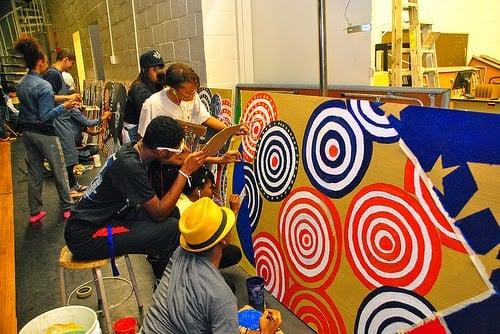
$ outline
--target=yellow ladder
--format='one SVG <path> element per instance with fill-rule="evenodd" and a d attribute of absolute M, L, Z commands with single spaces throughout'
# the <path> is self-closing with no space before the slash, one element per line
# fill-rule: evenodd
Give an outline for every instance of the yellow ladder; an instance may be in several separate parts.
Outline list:
<path fill-rule="evenodd" d="M 439 87 L 439 80 L 437 58 L 435 48 L 435 42 L 439 34 L 431 32 L 431 25 L 420 25 L 417 0 L 407 0 L 407 4 L 403 5 L 403 0 L 393 0 L 392 23 L 392 57 L 391 82 L 393 86 L 402 86 L 403 82 L 403 77 L 411 76 L 411 82 L 413 87 L 422 87 L 424 84 L 424 76 L 427 87 Z M 410 49 L 403 48 L 403 11 L 407 11 L 409 22 L 408 30 Z M 403 53 L 409 53 L 410 67 L 406 69 L 403 65 Z"/>

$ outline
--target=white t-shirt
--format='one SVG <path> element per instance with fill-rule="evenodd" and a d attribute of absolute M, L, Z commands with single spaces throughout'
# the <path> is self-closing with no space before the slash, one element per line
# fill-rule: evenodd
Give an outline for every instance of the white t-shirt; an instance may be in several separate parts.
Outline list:
<path fill-rule="evenodd" d="M 62 74 L 63 79 L 65 84 L 68 86 L 69 90 L 75 90 L 75 83 L 73 78 L 71 74 L 67 72 L 63 71 Z"/>
<path fill-rule="evenodd" d="M 167 95 L 168 87 L 159 92 L 152 94 L 143 104 L 141 111 L 138 127 L 138 134 L 143 137 L 146 129 L 152 119 L 160 115 L 169 116 L 177 120 L 180 120 L 197 124 L 203 124 L 210 116 L 210 114 L 203 103 L 202 103 L 198 94 L 196 92 L 194 99 L 189 102 L 181 101 L 180 105 L 176 104 L 169 99 Z"/>

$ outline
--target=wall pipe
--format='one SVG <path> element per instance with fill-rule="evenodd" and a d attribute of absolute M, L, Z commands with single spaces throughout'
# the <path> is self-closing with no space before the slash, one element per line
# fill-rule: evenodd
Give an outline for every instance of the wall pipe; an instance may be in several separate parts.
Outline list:
<path fill-rule="evenodd" d="M 140 60 L 138 43 L 137 30 L 136 18 L 135 5 L 134 0 L 131 0 L 132 8 L 133 25 L 134 29 L 134 36 L 135 40 L 136 54 L 138 71 L 140 72 Z"/>
<path fill-rule="evenodd" d="M 111 64 L 116 64 L 116 60 L 114 50 L 113 40 L 111 22 L 109 10 L 109 5 L 108 0 L 105 1 L 106 5 L 107 14 L 108 24 L 109 34 L 110 38 L 111 56 L 110 60 Z"/>
<path fill-rule="evenodd" d="M 326 25 L 325 0 L 318 0 L 318 21 L 319 43 L 319 54 L 320 76 L 320 92 L 322 96 L 327 96 L 328 92 L 327 64 Z"/>

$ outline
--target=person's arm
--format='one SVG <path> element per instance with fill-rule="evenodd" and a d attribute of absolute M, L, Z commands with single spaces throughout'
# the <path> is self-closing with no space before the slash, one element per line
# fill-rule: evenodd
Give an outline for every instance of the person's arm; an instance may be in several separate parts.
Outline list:
<path fill-rule="evenodd" d="M 16 109 L 13 103 L 11 98 L 9 98 L 6 100 L 6 104 L 9 109 L 10 109 L 12 113 L 19 114 L 19 110 Z"/>
<path fill-rule="evenodd" d="M 71 117 L 75 119 L 77 122 L 83 126 L 88 127 L 92 127 L 102 123 L 102 122 L 111 118 L 111 112 L 107 111 L 102 114 L 101 118 L 92 119 L 92 120 L 87 118 L 79 109 L 73 109 L 71 113 Z"/>
<path fill-rule="evenodd" d="M 67 95 L 55 95 L 54 98 L 55 102 L 64 102 L 70 100 L 74 100 L 78 101 L 81 99 L 80 94 L 74 93 L 75 94 Z"/>
<path fill-rule="evenodd" d="M 189 154 L 182 166 L 177 177 L 167 193 L 163 197 L 161 200 L 156 196 L 147 201 L 143 205 L 144 210 L 156 221 L 160 222 L 169 216 L 174 208 L 179 197 L 183 190 L 186 183 L 191 174 L 202 166 L 206 157 L 205 153 L 201 151 Z"/>
<path fill-rule="evenodd" d="M 152 119 L 152 107 L 150 103 L 146 100 L 142 106 L 142 107 L 139 120 L 138 129 L 137 131 L 141 138 L 143 137 L 147 127 L 151 121 Z"/>
<path fill-rule="evenodd" d="M 202 123 L 205 126 L 214 129 L 215 131 L 219 131 L 223 130 L 226 126 L 225 123 L 222 122 L 216 118 L 212 116 L 210 116 L 206 121 Z"/>
<path fill-rule="evenodd" d="M 46 86 L 41 88 L 39 95 L 39 117 L 42 122 L 45 122 L 53 119 L 59 115 L 63 110 L 73 108 L 77 102 L 72 100 L 66 101 L 62 104 L 54 107 L 54 97 L 52 89 Z"/>

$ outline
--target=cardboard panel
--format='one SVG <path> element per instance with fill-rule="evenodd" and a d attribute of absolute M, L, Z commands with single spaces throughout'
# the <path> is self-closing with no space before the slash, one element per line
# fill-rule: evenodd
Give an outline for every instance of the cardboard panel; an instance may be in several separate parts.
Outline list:
<path fill-rule="evenodd" d="M 245 162 L 229 167 L 228 190 L 237 193 L 244 189 L 246 193 L 233 236 L 239 240 L 244 254 L 241 266 L 251 274 L 256 273 L 264 277 L 268 291 L 319 333 L 365 333 L 405 331 L 427 319 L 433 319 L 437 312 L 447 315 L 491 293 L 497 279 L 499 232 L 498 224 L 500 147 L 496 135 L 500 130 L 499 115 L 396 104 L 264 92 L 242 91 L 242 121 L 257 120 L 250 129 L 250 134 L 232 145 L 242 151 Z M 453 326 L 457 326 L 457 318 L 452 316 Z"/>

